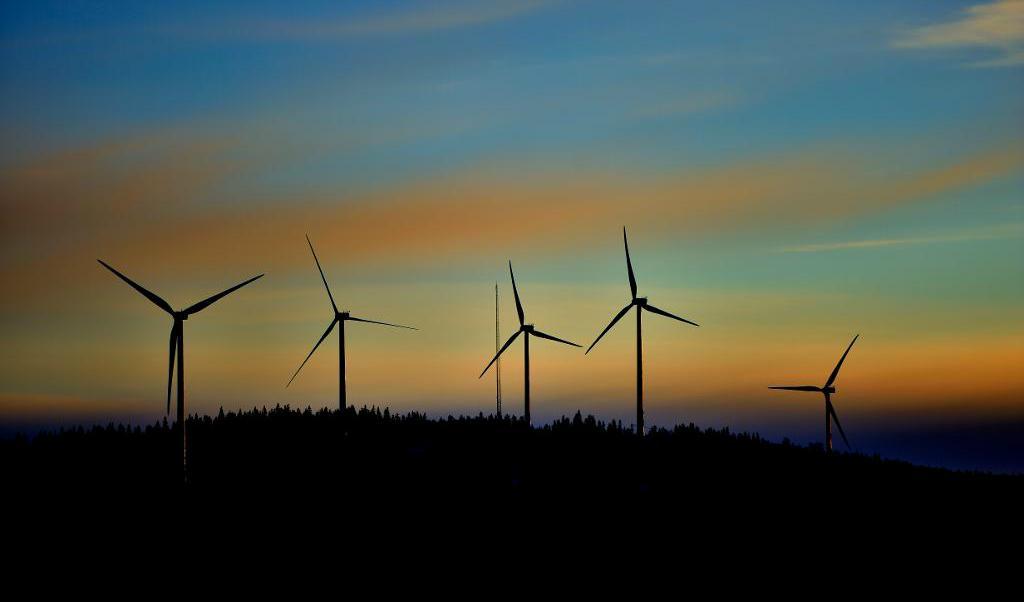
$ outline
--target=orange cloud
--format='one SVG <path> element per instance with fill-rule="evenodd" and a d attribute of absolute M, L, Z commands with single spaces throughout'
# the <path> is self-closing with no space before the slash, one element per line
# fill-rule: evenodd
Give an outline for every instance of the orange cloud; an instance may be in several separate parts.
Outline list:
<path fill-rule="evenodd" d="M 83 230 L 112 218 L 141 213 L 151 215 L 179 208 L 209 189 L 226 175 L 241 168 L 241 164 L 227 156 L 227 151 L 236 146 L 238 141 L 225 136 L 195 135 L 183 138 L 165 130 L 132 137 L 116 138 L 54 154 L 26 164 L 16 165 L 0 172 L 0 212 L 4 217 L 2 224 L 4 236 L 36 235 L 38 231 L 63 225 Z"/>
<path fill-rule="evenodd" d="M 275 241 L 301 240 L 302 233 L 313 229 L 325 250 L 356 260 L 383 262 L 396 260 L 433 261 L 512 248 L 560 249 L 575 243 L 586 233 L 630 223 L 668 235 L 709 233 L 773 223 L 810 223 L 873 211 L 977 184 L 1011 173 L 1024 165 L 1024 152 L 1017 148 L 995 150 L 901 177 L 865 177 L 862 158 L 857 161 L 813 153 L 792 155 L 772 161 L 749 162 L 680 176 L 661 175 L 644 178 L 633 175 L 589 172 L 515 174 L 515 169 L 461 173 L 395 187 L 342 202 L 325 197 L 266 204 L 257 210 L 217 209 L 182 217 L 168 235 L 150 231 L 121 241 L 127 254 L 143 246 L 154 249 L 152 259 L 197 260 L 234 251 L 255 251 Z M 280 254 L 268 258 L 273 268 Z"/>
<path fill-rule="evenodd" d="M 126 268 L 143 264 L 148 274 L 192 268 L 201 273 L 222 275 L 231 266 L 232 279 L 254 272 L 306 267 L 302 237 L 309 231 L 325 254 L 368 265 L 464 260 L 495 253 L 551 251 L 579 247 L 597 231 L 609 231 L 627 223 L 661 236 L 698 235 L 777 224 L 783 228 L 865 213 L 981 183 L 1012 173 L 1024 164 L 1024 151 L 1018 146 L 998 148 L 909 174 L 877 175 L 868 157 L 853 157 L 815 150 L 685 173 L 642 175 L 487 164 L 444 176 L 394 186 L 342 200 L 325 195 L 265 200 L 259 203 L 210 203 L 230 181 L 256 168 L 271 168 L 274 161 L 249 148 L 243 161 L 236 150 L 246 145 L 230 135 L 208 135 L 114 141 L 48 158 L 0 174 L 0 193 L 6 249 L 0 263 L 5 305 L 13 301 L 12 288 L 17 285 L 19 302 L 51 294 L 54 280 L 66 292 L 90 278 L 82 266 L 100 256 Z"/>
<path fill-rule="evenodd" d="M 1016 143 L 1008 146 L 992 149 L 935 169 L 927 170 L 900 181 L 893 182 L 882 190 L 877 191 L 877 203 L 882 204 L 895 204 L 936 195 L 943 192 L 980 184 L 1011 173 L 1024 167 L 1024 146 Z"/>

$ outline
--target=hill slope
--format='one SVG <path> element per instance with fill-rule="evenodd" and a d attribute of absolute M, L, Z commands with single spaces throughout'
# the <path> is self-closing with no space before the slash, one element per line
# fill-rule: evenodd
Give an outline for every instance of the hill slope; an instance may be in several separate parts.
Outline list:
<path fill-rule="evenodd" d="M 828 497 L 867 500 L 882 494 L 887 499 L 919 495 L 963 498 L 1019 496 L 1024 487 L 1024 478 L 919 467 L 903 462 L 846 453 L 825 454 L 821 448 L 772 443 L 753 435 L 688 426 L 654 430 L 641 441 L 620 423 L 604 423 L 577 415 L 541 428 L 530 428 L 517 419 L 479 416 L 433 420 L 419 414 L 392 415 L 386 410 L 302 411 L 279 407 L 188 419 L 190 485 L 183 489 L 179 433 L 165 424 L 133 429 L 109 426 L 41 434 L 31 440 L 21 437 L 0 443 L 0 465 L 12 490 L 28 497 L 61 490 L 103 496 L 123 491 L 204 495 L 256 494 L 295 499 L 330 494 L 345 499 L 411 499 L 435 501 L 484 497 L 594 500 L 705 501 L 709 504 L 754 495 L 782 504 Z"/>

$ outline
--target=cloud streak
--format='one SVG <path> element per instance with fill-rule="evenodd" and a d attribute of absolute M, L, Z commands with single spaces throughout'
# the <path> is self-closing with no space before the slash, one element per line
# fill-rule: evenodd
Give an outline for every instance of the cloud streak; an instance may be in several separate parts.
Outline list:
<path fill-rule="evenodd" d="M 928 244 L 940 244 L 1016 238 L 1024 235 L 1024 223 L 1002 225 L 983 229 L 977 229 L 954 233 L 949 233 L 940 235 L 851 241 L 828 243 L 798 245 L 785 247 L 778 251 L 786 253 L 806 253 L 856 249 L 865 249 Z"/>
<path fill-rule="evenodd" d="M 934 24 L 908 30 L 902 33 L 893 43 L 897 48 L 916 49 L 946 49 L 979 48 L 997 51 L 998 57 L 973 63 L 976 67 L 1006 67 L 1024 64 L 1024 0 L 999 0 L 993 3 L 976 5 L 965 8 L 959 18 L 949 22 Z"/>
<path fill-rule="evenodd" d="M 204 26 L 175 27 L 166 29 L 164 33 L 212 39 L 244 39 L 268 41 L 326 42 L 375 37 L 416 35 L 434 32 L 483 26 L 524 16 L 543 9 L 553 4 L 555 0 L 494 0 L 483 2 L 467 2 L 427 3 L 423 6 L 367 15 L 314 19 L 257 19 L 227 20 Z"/>
<path fill-rule="evenodd" d="M 699 113 L 709 112 L 721 109 L 734 107 L 740 103 L 739 97 L 736 93 L 720 91 L 695 94 L 691 96 L 669 100 L 643 106 L 635 111 L 636 117 L 654 119 L 661 118 L 686 116 Z"/>
<path fill-rule="evenodd" d="M 39 46 L 85 44 L 120 39 L 149 39 L 156 37 L 205 42 L 267 42 L 326 43 L 365 39 L 411 36 L 484 26 L 527 16 L 560 2 L 562 0 L 450 0 L 443 2 L 424 2 L 413 6 L 368 13 L 322 15 L 318 18 L 293 16 L 294 10 L 286 17 L 255 17 L 235 15 L 188 22 L 171 20 L 159 25 L 132 23 L 117 26 L 43 32 L 27 37 L 6 37 L 0 41 L 0 47 L 15 48 L 34 48 Z"/>

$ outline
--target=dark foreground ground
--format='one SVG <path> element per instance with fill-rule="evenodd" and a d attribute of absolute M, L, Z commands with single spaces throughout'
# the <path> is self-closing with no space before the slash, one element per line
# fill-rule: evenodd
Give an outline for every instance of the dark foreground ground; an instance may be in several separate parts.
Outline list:
<path fill-rule="evenodd" d="M 434 420 L 418 414 L 392 415 L 385 410 L 312 411 L 277 408 L 188 418 L 188 485 L 183 484 L 179 430 L 162 424 L 141 429 L 110 426 L 47 433 L 0 442 L 0 464 L 8 503 L 20 504 L 29 511 L 57 502 L 67 507 L 132 503 L 128 507 L 157 504 L 178 506 L 217 500 L 251 506 L 324 510 L 390 505 L 411 508 L 502 508 L 515 514 L 640 507 L 648 514 L 689 510 L 691 514 L 717 516 L 734 510 L 831 515 L 838 513 L 894 519 L 926 512 L 965 513 L 981 507 L 990 516 L 1004 508 L 1022 508 L 1024 477 L 942 470 L 857 454 L 825 454 L 821 448 L 772 443 L 753 435 L 686 426 L 655 430 L 641 440 L 620 423 L 604 423 L 577 415 L 541 428 L 530 428 L 517 419 L 480 416 Z"/>
<path fill-rule="evenodd" d="M 91 580 L 144 570 L 167 576 L 180 566 L 192 577 L 222 575 L 254 585 L 274 576 L 295 584 L 314 574 L 341 583 L 384 568 L 391 576 L 375 581 L 377 588 L 397 586 L 415 568 L 431 576 L 423 582 L 454 583 L 454 577 L 549 573 L 594 584 L 625 579 L 633 562 L 662 584 L 680 584 L 683 579 L 728 586 L 791 583 L 797 573 L 824 570 L 840 572 L 845 586 L 868 575 L 915 576 L 961 575 L 966 562 L 984 567 L 985 576 L 1017 556 L 1000 552 L 1023 537 L 1024 477 L 948 471 L 848 453 L 825 454 L 821 448 L 771 443 L 756 436 L 684 426 L 654 431 L 641 440 L 621 425 L 577 416 L 535 429 L 515 419 L 482 416 L 436 420 L 416 414 L 398 416 L 376 410 L 311 412 L 277 408 L 189 419 L 189 483 L 183 484 L 179 431 L 161 424 L 137 430 L 113 426 L 71 430 L 0 442 L 0 518 L 9 577 L 29 575 L 43 567 L 62 567 L 43 581 L 25 580 L 41 587 L 71 568 Z M 768 581 L 735 577 L 740 565 L 772 575 Z"/>

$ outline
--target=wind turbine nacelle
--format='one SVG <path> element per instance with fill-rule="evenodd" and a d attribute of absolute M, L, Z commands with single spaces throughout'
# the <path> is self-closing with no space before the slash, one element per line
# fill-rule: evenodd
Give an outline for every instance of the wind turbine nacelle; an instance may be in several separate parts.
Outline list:
<path fill-rule="evenodd" d="M 634 300 L 634 304 L 638 306 L 642 307 L 647 305 L 648 299 L 645 297 L 639 297 Z"/>
<path fill-rule="evenodd" d="M 184 312 L 175 312 L 175 318 L 179 320 L 187 320 L 188 318 L 188 314 Z"/>
<path fill-rule="evenodd" d="M 835 393 L 836 391 L 835 387 L 831 386 L 830 387 L 826 387 L 822 389 L 822 392 L 830 394 Z"/>
<path fill-rule="evenodd" d="M 349 318 L 350 316 L 350 312 L 346 311 L 343 312 L 339 312 L 336 317 L 340 320 L 345 320 Z"/>
<path fill-rule="evenodd" d="M 534 325 L 530 324 L 525 324 L 521 327 L 521 331 L 529 333 L 534 331 Z"/>

